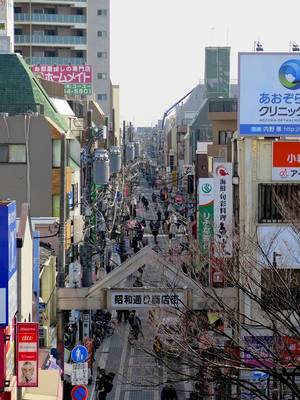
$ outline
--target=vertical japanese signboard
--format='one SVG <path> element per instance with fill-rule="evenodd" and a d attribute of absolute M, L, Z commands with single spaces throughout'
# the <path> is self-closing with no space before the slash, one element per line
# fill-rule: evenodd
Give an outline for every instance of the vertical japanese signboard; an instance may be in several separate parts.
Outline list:
<path fill-rule="evenodd" d="M 0 275 L 0 326 L 6 326 L 10 324 L 17 310 L 17 276 L 16 253 L 16 203 L 14 202 L 0 202 L 0 258 L 1 262 Z"/>
<path fill-rule="evenodd" d="M 233 210 L 232 187 L 232 167 L 231 163 L 218 163 L 214 163 L 214 180 L 215 187 L 214 194 L 215 192 L 214 203 L 214 256 L 220 258 L 227 258 L 232 256 L 232 224 Z"/>
<path fill-rule="evenodd" d="M 209 250 L 210 243 L 213 239 L 213 228 L 214 200 L 214 180 L 211 178 L 200 178 L 198 182 L 198 240 L 202 254 L 208 254 Z"/>
<path fill-rule="evenodd" d="M 17 387 L 38 387 L 38 337 L 39 327 L 38 323 L 18 323 L 17 326 Z"/>
<path fill-rule="evenodd" d="M 277 141 L 272 143 L 272 180 L 279 181 L 300 181 L 300 141 Z"/>
<path fill-rule="evenodd" d="M 300 55 L 288 53 L 257 53 L 239 53 L 239 113 L 238 117 L 239 121 L 239 131 L 242 136 L 300 136 L 300 130 Z"/>

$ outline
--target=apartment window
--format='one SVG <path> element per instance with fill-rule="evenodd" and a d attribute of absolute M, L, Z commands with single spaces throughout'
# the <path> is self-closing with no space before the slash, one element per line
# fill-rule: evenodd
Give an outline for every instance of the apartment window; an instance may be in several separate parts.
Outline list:
<path fill-rule="evenodd" d="M 56 51 L 52 50 L 45 50 L 44 53 L 44 57 L 56 57 L 57 55 Z"/>
<path fill-rule="evenodd" d="M 45 29 L 45 35 L 48 36 L 55 36 L 57 35 L 57 31 L 54 29 Z"/>
<path fill-rule="evenodd" d="M 17 13 L 22 13 L 22 7 L 14 7 L 14 13 L 19 14 Z"/>
<path fill-rule="evenodd" d="M 57 10 L 54 8 L 45 8 L 44 13 L 46 14 L 50 14 L 52 15 L 57 14 Z"/>
<path fill-rule="evenodd" d="M 84 56 L 84 52 L 82 51 L 76 51 L 76 58 L 83 58 Z"/>
<path fill-rule="evenodd" d="M 0 163 L 26 163 L 26 148 L 25 144 L 1 144 L 0 147 Z"/>
<path fill-rule="evenodd" d="M 97 11 L 97 15 L 100 16 L 107 16 L 107 10 L 105 9 L 98 9 Z"/>
<path fill-rule="evenodd" d="M 14 34 L 17 35 L 22 35 L 22 29 L 20 28 L 15 28 L 14 30 Z"/>
<path fill-rule="evenodd" d="M 97 33 L 98 37 L 101 37 L 106 38 L 107 36 L 107 31 L 98 31 Z"/>
<path fill-rule="evenodd" d="M 60 167 L 60 158 L 61 148 L 61 144 L 60 140 L 53 140 L 52 143 L 52 166 L 55 167 Z"/>
<path fill-rule="evenodd" d="M 231 139 L 233 135 L 233 132 L 231 131 L 219 131 L 219 144 L 222 145 L 226 145 Z"/>
<path fill-rule="evenodd" d="M 98 79 L 106 80 L 107 78 L 107 73 L 98 73 L 97 76 Z"/>
<path fill-rule="evenodd" d="M 297 204 L 300 200 L 300 184 L 258 184 L 258 223 L 274 223 L 286 221 L 300 217 L 300 209 Z"/>
<path fill-rule="evenodd" d="M 107 56 L 107 52 L 97 52 L 97 57 L 99 58 L 103 58 L 104 59 L 105 58 L 106 60 Z"/>
<path fill-rule="evenodd" d="M 98 100 L 102 101 L 106 101 L 107 99 L 107 94 L 98 94 Z"/>

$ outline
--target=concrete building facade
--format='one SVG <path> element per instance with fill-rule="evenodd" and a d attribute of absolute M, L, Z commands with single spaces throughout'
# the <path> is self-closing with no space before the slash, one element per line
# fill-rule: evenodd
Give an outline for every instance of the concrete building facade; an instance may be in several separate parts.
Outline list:
<path fill-rule="evenodd" d="M 110 52 L 110 9 L 109 0 L 57 0 L 53 1 L 35 0 L 28 1 L 21 0 L 14 2 L 15 36 L 15 51 L 22 54 L 28 64 L 33 65 L 73 65 L 88 64 L 92 66 L 93 74 L 93 87 L 94 99 L 99 102 L 104 112 L 111 117 Z"/>

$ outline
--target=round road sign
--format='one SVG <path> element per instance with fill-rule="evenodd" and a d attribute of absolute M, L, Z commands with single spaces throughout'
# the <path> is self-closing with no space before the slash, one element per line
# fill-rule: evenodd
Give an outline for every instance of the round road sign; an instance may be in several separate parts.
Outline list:
<path fill-rule="evenodd" d="M 78 385 L 73 388 L 71 392 L 71 396 L 73 400 L 87 400 L 88 398 L 89 393 L 87 387 L 83 385 Z"/>

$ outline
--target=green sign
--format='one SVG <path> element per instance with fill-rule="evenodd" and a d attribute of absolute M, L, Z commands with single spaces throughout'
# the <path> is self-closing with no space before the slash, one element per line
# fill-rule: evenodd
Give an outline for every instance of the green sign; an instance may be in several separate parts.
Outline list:
<path fill-rule="evenodd" d="M 198 240 L 200 248 L 202 255 L 208 255 L 210 243 L 213 241 L 214 235 L 214 182 L 212 178 L 200 178 L 198 184 L 198 216 L 197 220 L 198 234 Z"/>
<path fill-rule="evenodd" d="M 92 85 L 90 84 L 65 84 L 64 87 L 64 94 L 67 95 L 91 95 L 92 93 Z"/>

